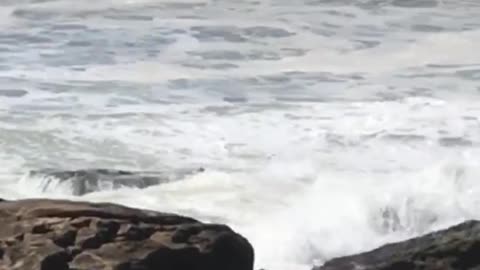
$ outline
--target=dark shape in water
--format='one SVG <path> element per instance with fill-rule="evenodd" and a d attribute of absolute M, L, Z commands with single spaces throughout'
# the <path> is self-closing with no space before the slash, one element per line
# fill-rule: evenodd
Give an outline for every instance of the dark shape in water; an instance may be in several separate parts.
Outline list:
<path fill-rule="evenodd" d="M 472 146 L 473 144 L 473 142 L 465 138 L 459 137 L 443 137 L 445 138 L 440 138 L 438 141 L 439 144 L 445 147 L 455 147 L 468 146 Z"/>
<path fill-rule="evenodd" d="M 438 4 L 437 0 L 393 0 L 392 5 L 397 7 L 406 8 L 432 8 L 438 6 Z"/>
<path fill-rule="evenodd" d="M 22 97 L 28 94 L 29 93 L 25 90 L 19 89 L 0 89 L 0 96 L 5 97 L 12 97 L 16 98 L 18 97 Z"/>
<path fill-rule="evenodd" d="M 61 182 L 72 181 L 72 191 L 73 195 L 79 196 L 94 192 L 99 191 L 107 187 L 111 189 L 116 189 L 124 187 L 143 188 L 164 183 L 180 180 L 190 175 L 203 172 L 204 168 L 190 169 L 176 170 L 170 173 L 164 172 L 136 172 L 120 170 L 104 169 L 91 169 L 69 170 L 46 169 L 29 172 L 30 176 L 37 176 L 49 178 L 43 188 L 45 190 L 49 189 L 53 181 L 57 180 Z"/>

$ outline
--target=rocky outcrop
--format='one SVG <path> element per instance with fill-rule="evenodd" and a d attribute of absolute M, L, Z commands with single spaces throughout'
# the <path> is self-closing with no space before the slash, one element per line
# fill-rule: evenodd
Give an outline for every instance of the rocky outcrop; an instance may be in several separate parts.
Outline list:
<path fill-rule="evenodd" d="M 0 201 L 0 270 L 8 270 L 154 270 L 253 270 L 254 250 L 247 240 L 224 225 L 208 224 L 201 223 L 191 218 L 168 214 L 130 208 L 113 204 L 31 199 L 15 201 Z"/>
<path fill-rule="evenodd" d="M 369 252 L 356 255 L 333 259 L 329 261 L 322 266 L 313 270 L 415 270 L 457 270 L 480 269 L 480 221 L 468 221 L 459 225 L 450 228 L 398 243 L 389 244 Z"/>
<path fill-rule="evenodd" d="M 121 170 L 101 169 L 60 170 L 56 169 L 45 169 L 28 172 L 30 177 L 42 177 L 46 180 L 43 187 L 44 191 L 57 188 L 54 184 L 58 181 L 61 183 L 69 181 L 72 189 L 72 195 L 80 196 L 89 193 L 107 189 L 117 189 L 123 187 L 144 188 L 163 183 L 180 180 L 190 175 L 203 172 L 204 168 L 190 169 L 176 170 L 168 172 L 134 172 Z"/>

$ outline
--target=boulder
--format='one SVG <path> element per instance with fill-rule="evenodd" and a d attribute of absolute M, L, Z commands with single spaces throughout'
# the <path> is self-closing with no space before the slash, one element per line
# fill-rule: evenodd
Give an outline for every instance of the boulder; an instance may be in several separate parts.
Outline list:
<path fill-rule="evenodd" d="M 46 169 L 30 171 L 29 176 L 46 178 L 43 185 L 43 191 L 56 188 L 55 183 L 63 183 L 69 181 L 72 188 L 72 194 L 78 196 L 85 195 L 85 194 L 102 190 L 111 190 L 123 187 L 143 188 L 173 181 L 180 180 L 190 175 L 203 172 L 204 168 L 187 169 L 164 172 L 159 171 L 155 172 L 135 172 L 122 170 L 102 169 L 88 169 L 70 170 Z"/>
<path fill-rule="evenodd" d="M 372 251 L 367 252 L 356 255 L 337 258 L 326 262 L 323 266 L 314 268 L 314 270 L 360 270 L 428 270 L 457 270 L 480 269 L 480 221 L 467 221 L 453 227 L 401 242 L 397 243 L 388 244 Z"/>
<path fill-rule="evenodd" d="M 194 219 L 177 215 L 137 209 L 106 203 L 94 203 L 41 199 L 31 199 L 14 201 L 0 201 L 0 269 L 21 270 L 175 270 L 253 270 L 254 249 L 247 240 L 225 225 L 202 223 Z"/>

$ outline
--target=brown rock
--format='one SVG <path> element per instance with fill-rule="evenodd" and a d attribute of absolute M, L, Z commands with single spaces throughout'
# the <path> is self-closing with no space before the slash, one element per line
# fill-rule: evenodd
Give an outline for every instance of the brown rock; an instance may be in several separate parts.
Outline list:
<path fill-rule="evenodd" d="M 204 224 L 187 217 L 125 207 L 113 204 L 78 202 L 55 200 L 32 200 L 0 201 L 0 269 L 43 270 L 159 270 L 252 270 L 254 256 L 252 247 L 247 240 L 224 225 Z"/>

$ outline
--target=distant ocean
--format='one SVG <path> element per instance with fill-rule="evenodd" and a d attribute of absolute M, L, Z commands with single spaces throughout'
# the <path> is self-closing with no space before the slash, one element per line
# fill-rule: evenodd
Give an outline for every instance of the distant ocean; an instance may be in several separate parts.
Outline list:
<path fill-rule="evenodd" d="M 467 219 L 480 217 L 480 1 L 473 0 L 152 0 L 0 0 L 0 197 L 8 199 L 42 197 L 114 202 L 126 205 L 184 214 L 206 221 L 226 223 L 249 239 L 256 250 L 256 269 L 283 270 L 308 270 L 330 258 L 367 250 L 385 243 L 411 237 Z M 28 171 L 49 168 L 64 170 L 91 168 L 174 172 L 203 167 L 205 172 L 184 175 L 175 181 L 145 188 L 127 187 L 102 189 L 82 196 L 75 196 L 70 182 L 50 183 L 43 177 L 29 175 Z"/>

